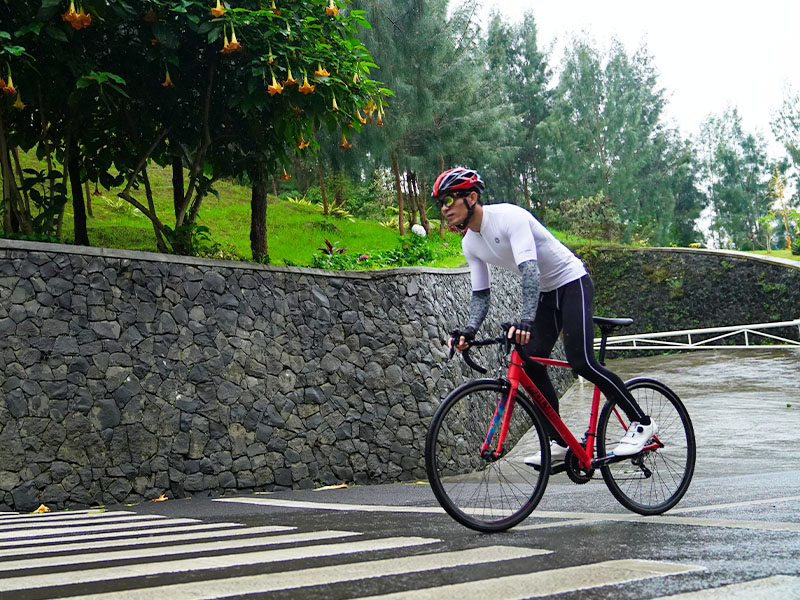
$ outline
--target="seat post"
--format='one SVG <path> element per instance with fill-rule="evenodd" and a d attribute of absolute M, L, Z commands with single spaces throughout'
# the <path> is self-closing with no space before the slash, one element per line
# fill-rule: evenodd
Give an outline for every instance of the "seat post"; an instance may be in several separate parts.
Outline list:
<path fill-rule="evenodd" d="M 598 360 L 601 365 L 605 367 L 605 360 L 606 346 L 609 330 L 603 327 L 600 328 L 601 334 L 601 343 L 599 351 Z"/>

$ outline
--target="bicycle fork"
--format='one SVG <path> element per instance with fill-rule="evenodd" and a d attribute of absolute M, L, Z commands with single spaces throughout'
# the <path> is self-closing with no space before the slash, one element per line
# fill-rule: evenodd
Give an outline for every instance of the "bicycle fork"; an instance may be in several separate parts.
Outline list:
<path fill-rule="evenodd" d="M 493 416 L 492 421 L 481 449 L 480 455 L 484 460 L 491 461 L 497 460 L 502 457 L 503 451 L 503 447 L 507 434 L 511 415 L 513 411 L 513 396 L 508 389 L 501 394 Z M 493 453 L 491 450 L 491 444 L 496 434 L 497 436 L 497 446 Z"/>

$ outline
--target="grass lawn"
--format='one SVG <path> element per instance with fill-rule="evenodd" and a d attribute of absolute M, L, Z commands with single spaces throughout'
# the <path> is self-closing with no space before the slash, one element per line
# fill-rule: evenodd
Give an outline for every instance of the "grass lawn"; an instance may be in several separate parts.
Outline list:
<path fill-rule="evenodd" d="M 370 220 L 339 218 L 323 215 L 319 207 L 296 204 L 269 195 L 267 212 L 267 242 L 271 264 L 308 266 L 326 239 L 351 253 L 368 254 L 397 248 L 400 244 L 399 233 Z M 149 251 L 156 251 L 154 232 L 150 220 L 116 195 L 120 190 L 103 190 L 101 195 L 91 197 L 92 213 L 87 224 L 89 238 L 92 246 Z M 227 181 L 219 181 L 214 185 L 220 197 L 210 194 L 205 198 L 199 213 L 198 224 L 207 227 L 213 240 L 244 258 L 250 259 L 250 188 Z M 156 212 L 164 224 L 174 225 L 172 201 L 171 171 L 154 166 L 148 169 L 152 185 Z M 438 221 L 431 224 L 433 230 L 428 243 L 440 250 L 437 259 L 425 266 L 452 268 L 466 264 L 460 253 L 460 235 L 449 233 L 441 240 L 438 235 Z M 62 238 L 66 241 L 74 239 L 72 205 L 68 203 L 64 212 Z M 33 157 L 24 157 L 23 166 L 37 166 Z M 143 190 L 133 195 L 146 205 Z"/>
<path fill-rule="evenodd" d="M 791 254 L 791 251 L 784 248 L 785 249 L 766 251 L 755 251 L 752 253 L 761 255 L 782 258 L 789 259 L 797 261 L 800 261 L 800 256 Z"/>

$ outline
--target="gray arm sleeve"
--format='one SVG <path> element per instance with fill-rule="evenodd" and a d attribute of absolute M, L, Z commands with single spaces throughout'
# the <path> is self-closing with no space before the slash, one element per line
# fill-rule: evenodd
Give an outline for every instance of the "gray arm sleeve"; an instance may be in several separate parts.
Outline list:
<path fill-rule="evenodd" d="M 534 320 L 539 302 L 540 286 L 540 275 L 538 265 L 536 260 L 529 260 L 521 263 L 519 267 L 522 277 L 522 308 L 521 319 L 527 319 Z"/>
<path fill-rule="evenodd" d="M 477 331 L 484 320 L 488 312 L 490 301 L 490 291 L 488 288 L 484 290 L 473 291 L 472 293 L 470 307 L 470 318 L 467 327 L 473 327 Z"/>

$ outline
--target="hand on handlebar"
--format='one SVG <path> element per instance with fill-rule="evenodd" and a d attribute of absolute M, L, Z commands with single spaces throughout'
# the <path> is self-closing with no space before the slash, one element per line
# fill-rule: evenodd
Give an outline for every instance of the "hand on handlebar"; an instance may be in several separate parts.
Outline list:
<path fill-rule="evenodd" d="M 519 323 L 511 324 L 508 329 L 507 339 L 512 340 L 517 344 L 523 346 L 529 342 L 531 338 L 531 333 L 533 325 L 533 321 L 530 319 L 522 319 Z"/>
<path fill-rule="evenodd" d="M 448 341 L 448 345 L 451 351 L 451 357 L 453 353 L 453 350 L 463 351 L 470 347 L 470 343 L 474 340 L 476 332 L 474 328 L 469 326 L 461 330 L 454 330 L 451 335 Z"/>

